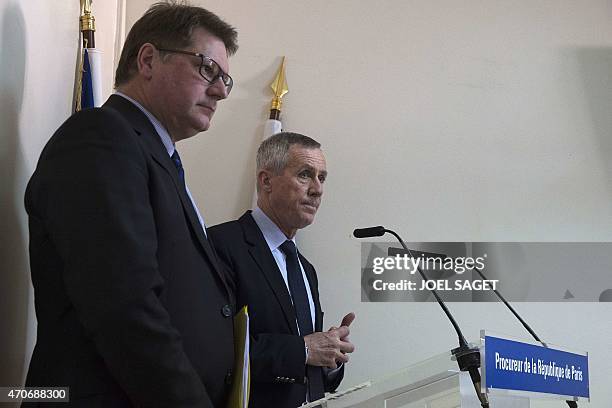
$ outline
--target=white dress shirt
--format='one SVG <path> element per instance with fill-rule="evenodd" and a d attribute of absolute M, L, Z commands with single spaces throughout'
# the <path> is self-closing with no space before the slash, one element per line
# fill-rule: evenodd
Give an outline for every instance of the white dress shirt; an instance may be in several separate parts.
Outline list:
<path fill-rule="evenodd" d="M 279 228 L 259 207 L 255 207 L 252 211 L 252 216 L 262 233 L 280 271 L 290 296 L 291 294 L 288 283 L 286 261 L 286 257 L 280 247 L 288 239 L 285 235 Z M 298 256 L 298 260 L 307 292 L 313 326 L 313 331 L 315 328 L 315 308 L 309 282 Z M 299 333 L 299 325 L 296 323 Z M 291 239 L 295 243 L 295 239 Z"/>

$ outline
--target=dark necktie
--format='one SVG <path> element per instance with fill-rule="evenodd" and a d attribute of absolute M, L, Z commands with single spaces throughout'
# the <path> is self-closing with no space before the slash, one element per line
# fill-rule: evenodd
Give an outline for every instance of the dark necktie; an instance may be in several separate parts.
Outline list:
<path fill-rule="evenodd" d="M 185 182 L 185 178 L 184 171 L 180 157 L 177 150 L 175 149 L 173 154 L 172 154 L 171 158 L 178 171 L 179 179 L 180 181 L 184 183 Z"/>
<path fill-rule="evenodd" d="M 179 154 L 176 148 L 171 156 L 171 159 L 177 169 L 179 178 L 180 181 L 185 188 L 185 192 L 187 193 L 188 198 L 192 205 L 192 207 L 195 211 L 195 215 L 197 218 L 203 230 L 205 235 L 207 236 L 207 232 L 206 232 L 204 220 L 201 215 L 196 209 L 196 206 L 192 199 L 187 191 L 187 188 L 185 182 L 185 174 Z"/>
<path fill-rule="evenodd" d="M 310 311 L 310 305 L 302 273 L 298 259 L 297 249 L 293 241 L 287 240 L 280 247 L 286 258 L 287 279 L 293 302 L 300 333 L 303 336 L 313 333 L 313 324 Z M 314 401 L 324 396 L 324 388 L 321 368 L 309 365 L 306 365 L 306 376 L 308 380 L 307 387 L 307 391 L 309 395 L 309 401 Z"/>
<path fill-rule="evenodd" d="M 306 287 L 298 260 L 297 249 L 293 241 L 287 240 L 280 247 L 286 257 L 286 264 L 288 285 L 291 293 L 295 310 L 300 333 L 301 337 L 309 334 L 313 333 L 313 327 Z"/>

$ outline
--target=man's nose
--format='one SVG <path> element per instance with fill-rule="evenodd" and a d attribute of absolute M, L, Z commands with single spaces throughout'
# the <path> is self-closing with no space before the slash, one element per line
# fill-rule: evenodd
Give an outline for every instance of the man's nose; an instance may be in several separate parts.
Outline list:
<path fill-rule="evenodd" d="M 214 97 L 218 100 L 227 98 L 228 94 L 227 88 L 223 82 L 221 77 L 218 77 L 210 84 L 207 90 L 207 94 Z"/>
<path fill-rule="evenodd" d="M 312 182 L 309 189 L 309 194 L 313 196 L 321 196 L 323 193 L 323 185 L 321 181 L 316 178 L 312 181 Z"/>

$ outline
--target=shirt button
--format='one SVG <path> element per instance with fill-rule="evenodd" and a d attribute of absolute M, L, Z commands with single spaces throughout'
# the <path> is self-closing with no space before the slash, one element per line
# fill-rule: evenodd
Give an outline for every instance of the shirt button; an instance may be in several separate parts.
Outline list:
<path fill-rule="evenodd" d="M 223 306 L 221 310 L 223 316 L 226 317 L 231 317 L 232 315 L 232 311 L 231 306 L 226 304 L 226 305 Z"/>

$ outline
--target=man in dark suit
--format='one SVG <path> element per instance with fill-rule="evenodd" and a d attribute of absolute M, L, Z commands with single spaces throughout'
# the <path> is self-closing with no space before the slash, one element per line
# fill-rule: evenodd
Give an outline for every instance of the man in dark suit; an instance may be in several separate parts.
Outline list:
<path fill-rule="evenodd" d="M 236 220 L 210 228 L 209 233 L 220 257 L 232 272 L 238 307 L 247 305 L 250 316 L 251 346 L 250 351 L 252 380 L 250 408 L 293 408 L 302 404 L 305 400 L 313 401 L 323 397 L 325 391 L 334 391 L 342 379 L 345 361 L 354 348 L 348 339 L 350 322 L 355 318 L 351 312 L 345 317 L 339 328 L 333 327 L 328 332 L 322 332 L 323 316 L 319 299 L 317 275 L 313 266 L 296 250 L 294 237 L 297 231 L 312 223 L 320 202 L 327 173 L 325 160 L 319 143 L 306 136 L 293 133 L 279 133 L 262 142 L 257 154 L 257 207 Z"/>
<path fill-rule="evenodd" d="M 61 406 L 96 407 L 223 407 L 227 398 L 233 362 L 233 295 L 207 236 L 204 223 L 186 185 L 175 142 L 207 130 L 218 102 L 227 97 L 233 83 L 228 73 L 228 56 L 237 51 L 236 31 L 209 11 L 184 5 L 156 4 L 133 26 L 127 38 L 116 73 L 116 92 L 102 107 L 83 111 L 72 116 L 58 129 L 44 149 L 28 186 L 25 199 L 29 217 L 31 269 L 38 323 L 38 334 L 25 385 L 43 387 L 59 386 L 70 387 L 70 403 Z"/>

